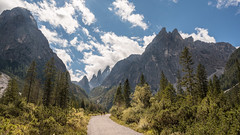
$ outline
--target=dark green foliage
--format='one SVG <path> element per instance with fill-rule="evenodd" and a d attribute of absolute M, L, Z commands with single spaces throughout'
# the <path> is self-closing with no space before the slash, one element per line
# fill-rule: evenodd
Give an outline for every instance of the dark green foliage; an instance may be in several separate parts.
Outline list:
<path fill-rule="evenodd" d="M 120 83 L 117 89 L 114 99 L 113 104 L 114 102 L 114 105 L 118 106 L 122 106 L 124 102 L 124 99 L 122 94 L 122 90 L 121 83 Z"/>
<path fill-rule="evenodd" d="M 52 100 L 53 94 L 55 87 L 56 70 L 56 68 L 54 64 L 54 58 L 50 58 L 52 59 L 48 61 L 46 65 L 45 72 L 45 79 L 44 88 L 43 103 L 46 106 L 48 106 L 52 104 Z"/>
<path fill-rule="evenodd" d="M 36 69 L 36 63 L 37 62 L 33 61 L 30 66 L 27 72 L 27 73 L 24 85 L 23 96 L 26 97 L 27 103 L 29 102 L 33 102 L 31 103 L 35 102 L 35 103 L 37 102 L 33 100 L 35 99 L 30 99 L 30 97 L 34 97 L 32 95 L 36 93 L 33 92 L 36 85 L 36 80 L 37 82 L 36 77 L 37 76 Z"/>
<path fill-rule="evenodd" d="M 239 82 L 238 78 L 239 80 L 238 73 L 238 64 L 240 60 L 240 48 L 239 48 L 233 52 L 230 57 L 225 67 L 223 76 L 220 79 L 221 88 L 224 90 L 226 90 L 232 87 L 233 86 L 234 86 Z"/>
<path fill-rule="evenodd" d="M 162 70 L 161 74 L 160 85 L 159 91 L 157 93 L 156 97 L 159 102 L 161 100 L 163 91 L 165 90 L 169 82 L 168 81 L 166 77 L 163 72 Z"/>
<path fill-rule="evenodd" d="M 179 70 L 178 69 L 177 78 L 177 87 L 176 85 L 177 89 L 177 94 L 179 95 L 183 95 L 184 93 L 183 89 L 182 88 L 181 78 L 182 80 L 181 75 L 181 74 Z"/>
<path fill-rule="evenodd" d="M 194 97 L 199 98 L 203 99 L 207 94 L 208 88 L 207 76 L 206 74 L 205 67 L 203 65 L 199 64 L 197 68 L 196 79 L 196 87 L 195 91 L 196 89 L 195 94 L 196 96 Z"/>
<path fill-rule="evenodd" d="M 185 88 L 186 87 L 187 92 L 192 95 L 193 94 L 194 82 L 193 66 L 194 62 L 193 62 L 191 54 L 188 48 L 186 47 L 185 47 L 181 54 L 180 59 L 180 63 L 182 66 L 182 70 L 184 73 L 184 75 L 182 79 L 182 84 Z"/>
<path fill-rule="evenodd" d="M 213 81 L 213 95 L 216 96 L 221 93 L 220 82 L 217 76 L 215 75 L 214 74 Z"/>
<path fill-rule="evenodd" d="M 6 90 L 6 91 L 3 96 L 3 102 L 6 104 L 16 102 L 19 98 L 19 92 L 18 85 L 15 79 L 10 79 L 12 80 L 9 80 L 8 86 Z"/>
<path fill-rule="evenodd" d="M 130 90 L 131 92 L 130 85 L 128 79 L 126 79 L 126 81 L 124 83 L 124 87 L 123 88 L 124 92 L 123 96 L 124 95 L 125 106 L 128 108 L 129 106 L 130 108 Z"/>
<path fill-rule="evenodd" d="M 60 89 L 59 98 L 60 102 L 59 104 L 62 109 L 66 109 L 68 106 L 69 98 L 68 100 L 69 96 L 68 98 L 69 94 L 69 84 L 70 80 L 69 76 L 70 77 L 68 72 L 64 73 L 63 73 L 61 78 L 62 88 Z"/>
<path fill-rule="evenodd" d="M 143 74 L 141 74 L 140 81 L 138 85 L 143 86 L 146 82 L 145 78 Z"/>

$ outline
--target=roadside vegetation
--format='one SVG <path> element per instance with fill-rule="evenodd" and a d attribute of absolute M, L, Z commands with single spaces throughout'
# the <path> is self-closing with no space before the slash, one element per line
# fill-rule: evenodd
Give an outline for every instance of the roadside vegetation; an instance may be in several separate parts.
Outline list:
<path fill-rule="evenodd" d="M 38 135 L 62 134 L 74 134 L 87 135 L 87 125 L 91 115 L 97 114 L 105 111 L 101 106 L 91 103 L 88 99 L 84 99 L 78 100 L 74 96 L 70 94 L 69 90 L 69 86 L 70 80 L 68 72 L 61 72 L 56 70 L 54 63 L 54 59 L 52 59 L 46 64 L 44 81 L 42 82 L 37 78 L 36 63 L 33 61 L 27 72 L 24 83 L 24 87 L 21 91 L 19 87 L 17 81 L 13 78 L 9 81 L 8 86 L 3 96 L 0 100 L 0 134 L 6 135 L 9 134 L 24 134 Z"/>
<path fill-rule="evenodd" d="M 196 70 L 193 67 L 193 61 L 188 48 L 185 48 L 182 53 L 180 59 L 180 63 L 182 66 L 182 72 L 179 72 L 176 89 L 169 81 L 162 71 L 161 76 L 160 84 L 158 92 L 153 96 L 150 90 L 150 87 L 144 78 L 144 75 L 141 76 L 139 84 L 135 88 L 134 93 L 130 94 L 130 89 L 128 81 L 127 79 L 122 87 L 121 83 L 117 89 L 114 100 L 114 104 L 110 110 L 113 120 L 121 124 L 126 125 L 136 130 L 148 135 L 175 135 L 192 134 L 203 135 L 207 134 L 222 135 L 228 134 L 235 135 L 240 135 L 240 100 L 239 86 L 235 87 L 234 94 L 226 94 L 221 90 L 219 78 L 215 75 L 212 79 L 208 80 L 204 66 L 199 64 Z M 237 65 L 238 71 L 238 80 L 240 83 L 240 65 Z"/>

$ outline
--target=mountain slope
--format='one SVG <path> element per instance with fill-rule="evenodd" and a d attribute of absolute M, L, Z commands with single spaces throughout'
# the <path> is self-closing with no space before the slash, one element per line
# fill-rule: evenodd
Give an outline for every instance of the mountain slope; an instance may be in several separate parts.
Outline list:
<path fill-rule="evenodd" d="M 34 18 L 29 11 L 23 8 L 18 7 L 11 10 L 7 10 L 3 12 L 0 16 L 0 62 L 1 60 L 0 66 L 0 70 L 5 70 L 10 71 L 14 74 L 22 77 L 24 76 L 21 72 L 27 68 L 34 59 L 38 65 L 37 67 L 40 77 L 43 77 L 43 71 L 45 64 L 52 56 L 55 60 L 55 64 L 58 70 L 62 71 L 66 71 L 66 68 L 64 64 L 61 59 L 59 59 L 49 46 L 49 44 L 46 38 L 38 28 L 36 22 Z"/>
<path fill-rule="evenodd" d="M 0 71 L 6 73 L 10 76 L 18 76 L 22 80 L 24 79 L 27 69 L 33 60 L 35 60 L 37 64 L 37 69 L 38 77 L 43 80 L 45 64 L 53 57 L 55 61 L 55 65 L 58 70 L 63 72 L 67 71 L 66 67 L 60 58 L 54 53 L 50 47 L 47 39 L 38 28 L 35 20 L 31 13 L 26 9 L 18 7 L 11 10 L 7 10 L 2 12 L 0 16 Z M 70 86 L 70 92 L 76 96 L 80 98 L 88 98 L 85 92 L 80 88 L 71 83 Z"/>
<path fill-rule="evenodd" d="M 236 61 L 238 60 L 240 63 L 240 48 L 239 48 L 233 52 L 226 64 L 223 76 L 220 79 L 221 85 L 223 90 L 224 90 L 228 89 L 232 87 L 238 83 L 238 79 L 237 74 L 238 73 L 237 69 L 237 65 Z"/>
<path fill-rule="evenodd" d="M 228 59 L 231 54 L 235 49 L 231 44 L 227 43 L 207 43 L 199 41 L 194 42 L 192 38 L 183 39 L 176 28 L 171 32 L 167 32 L 164 27 L 160 32 L 147 47 L 142 55 L 132 55 L 125 59 L 118 62 L 113 68 L 111 72 L 107 78 L 103 82 L 102 86 L 108 87 L 116 85 L 128 78 L 133 89 L 138 82 L 141 74 L 143 73 L 147 81 L 150 85 L 153 90 L 157 90 L 159 86 L 160 74 L 162 70 L 168 79 L 171 83 L 175 83 L 178 70 L 181 70 L 181 67 L 179 63 L 179 57 L 182 51 L 185 46 L 189 47 L 192 54 L 193 59 L 195 63 L 195 67 L 200 63 L 206 67 L 207 75 L 209 76 L 219 70 L 223 69 Z"/>
<path fill-rule="evenodd" d="M 97 74 L 96 76 L 95 73 L 92 77 L 92 78 L 89 83 L 90 89 L 92 89 L 101 85 L 105 78 L 109 75 L 110 71 L 110 67 L 108 65 L 102 73 L 100 69 Z"/>

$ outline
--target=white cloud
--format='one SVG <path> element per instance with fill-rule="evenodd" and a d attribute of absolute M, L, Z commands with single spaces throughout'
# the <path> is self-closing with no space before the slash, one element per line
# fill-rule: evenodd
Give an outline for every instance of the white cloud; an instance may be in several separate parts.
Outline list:
<path fill-rule="evenodd" d="M 69 71 L 70 68 L 68 67 L 70 67 L 72 62 L 73 62 L 71 57 L 67 52 L 66 50 L 60 49 L 54 49 L 54 51 L 57 55 L 63 62 L 66 66 Z"/>
<path fill-rule="evenodd" d="M 98 50 L 96 51 L 100 54 L 95 54 L 91 52 L 84 52 L 84 59 L 81 61 L 86 64 L 85 68 L 88 78 L 92 77 L 93 74 L 96 74 L 99 69 L 104 70 L 108 65 L 112 67 L 120 60 L 121 60 L 127 57 L 132 54 L 140 54 L 144 51 L 143 47 L 140 46 L 137 41 L 135 41 L 125 36 L 118 36 L 114 33 L 112 32 L 103 33 L 100 37 L 103 43 L 103 44 L 97 42 L 91 41 L 90 40 L 89 44 Z"/>
<path fill-rule="evenodd" d="M 235 48 L 238 49 L 240 46 L 236 46 Z"/>
<path fill-rule="evenodd" d="M 85 43 L 81 41 L 79 44 L 78 46 L 77 44 L 77 50 L 81 52 L 85 50 L 92 50 L 93 47 L 92 46 Z"/>
<path fill-rule="evenodd" d="M 24 4 L 22 0 L 1 0 L 0 3 L 0 13 L 1 13 L 5 10 L 9 10 L 17 6 L 24 7 Z"/>
<path fill-rule="evenodd" d="M 85 25 L 90 25 L 96 21 L 95 15 L 87 8 L 85 4 L 85 0 L 72 0 L 73 5 L 82 13 L 82 20 Z"/>
<path fill-rule="evenodd" d="M 75 32 L 76 30 L 79 26 L 77 19 L 72 16 L 75 15 L 75 10 L 72 4 L 70 3 L 64 3 L 66 4 L 62 7 L 56 7 L 56 2 L 54 1 L 48 1 L 44 0 L 41 2 L 39 2 L 31 4 L 26 2 L 25 3 L 25 7 L 26 7 L 36 16 L 37 16 L 39 21 L 48 22 L 55 27 L 62 26 L 63 29 L 67 31 L 66 32 L 70 34 Z"/>
<path fill-rule="evenodd" d="M 45 0 L 34 3 L 28 3 L 27 1 L 19 0 L 3 0 L 1 1 L 0 2 L 0 12 L 1 12 L 6 9 L 11 9 L 14 7 L 19 6 L 24 7 L 30 10 L 37 17 L 39 21 L 48 22 L 52 25 L 52 26 L 57 27 L 61 26 L 68 34 L 70 34 L 74 33 L 79 26 L 80 26 L 77 19 L 78 11 L 82 16 L 82 20 L 85 25 L 90 25 L 96 21 L 96 19 L 93 13 L 87 8 L 85 4 L 85 0 L 70 0 L 70 2 L 65 2 L 64 6 L 60 7 L 57 7 L 56 2 L 53 0 Z"/>
<path fill-rule="evenodd" d="M 50 43 L 55 44 L 62 47 L 67 47 L 68 45 L 68 41 L 65 39 L 59 37 L 56 31 L 51 31 L 44 26 L 42 26 L 39 28 L 48 40 Z"/>
<path fill-rule="evenodd" d="M 238 6 L 240 2 L 240 0 L 217 0 L 217 4 L 216 7 L 219 8 L 225 7 L 226 8 L 230 6 Z"/>
<path fill-rule="evenodd" d="M 82 27 L 84 28 L 82 29 L 85 35 L 86 34 L 89 38 L 90 34 L 89 36 L 89 32 L 86 28 Z"/>
<path fill-rule="evenodd" d="M 76 46 L 77 42 L 78 42 L 78 38 L 76 37 L 74 37 L 74 39 L 70 41 L 70 43 L 72 46 Z"/>
<path fill-rule="evenodd" d="M 177 3 L 178 3 L 178 0 L 172 0 L 172 2 Z"/>
<path fill-rule="evenodd" d="M 181 35 L 184 39 L 189 37 L 192 36 L 194 40 L 194 41 L 198 40 L 209 43 L 216 43 L 216 42 L 215 38 L 210 36 L 208 33 L 208 29 L 200 28 L 196 28 L 194 29 L 198 32 L 197 33 L 193 33 L 191 34 L 180 32 Z"/>
<path fill-rule="evenodd" d="M 81 80 L 82 76 L 86 75 L 85 74 L 85 73 L 79 70 L 72 71 L 74 70 L 70 69 L 69 72 L 69 73 L 71 77 L 71 81 L 75 81 L 79 82 Z"/>
<path fill-rule="evenodd" d="M 152 40 L 156 37 L 156 34 L 154 32 L 153 35 L 145 36 L 143 38 L 144 44 L 143 42 L 144 48 L 146 48 L 149 43 L 153 41 Z"/>
<path fill-rule="evenodd" d="M 140 27 L 144 30 L 145 30 L 149 27 L 148 26 L 143 20 L 144 20 L 144 16 L 140 14 L 134 14 L 133 12 L 135 11 L 135 7 L 133 3 L 132 3 L 127 0 L 117 0 L 112 3 L 113 7 L 114 8 L 109 8 L 110 11 L 114 11 L 116 15 L 120 16 L 123 21 L 127 21 L 131 23 L 133 27 L 139 26 Z"/>
<path fill-rule="evenodd" d="M 208 1 L 208 6 L 212 5 L 212 1 Z"/>

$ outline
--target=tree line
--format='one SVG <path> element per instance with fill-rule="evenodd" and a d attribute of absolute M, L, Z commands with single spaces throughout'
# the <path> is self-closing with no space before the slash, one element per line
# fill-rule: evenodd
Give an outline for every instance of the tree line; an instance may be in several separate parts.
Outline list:
<path fill-rule="evenodd" d="M 215 134 L 240 134 L 240 101 L 234 100 L 236 102 L 231 102 L 232 97 L 228 97 L 221 89 L 219 78 L 215 74 L 213 78 L 208 80 L 204 65 L 200 64 L 197 67 L 196 72 L 193 66 L 194 64 L 189 48 L 185 47 L 180 56 L 180 63 L 182 66 L 182 70 L 177 73 L 177 84 L 175 88 L 168 80 L 163 71 L 161 75 L 160 83 L 158 92 L 154 95 L 152 93 L 149 85 L 145 80 L 143 75 L 141 75 L 139 84 L 135 88 L 134 93 L 130 94 L 130 90 L 129 86 L 125 91 L 125 85 L 129 85 L 129 83 L 124 82 L 124 88 L 122 95 L 121 84 L 119 86 L 115 95 L 114 104 L 110 111 L 113 116 L 135 128 L 136 130 L 144 132 L 148 134 Z M 234 98 L 239 99 L 240 95 L 239 91 L 240 87 L 238 85 Z M 237 74 L 240 75 L 240 67 L 238 66 L 239 69 Z"/>

